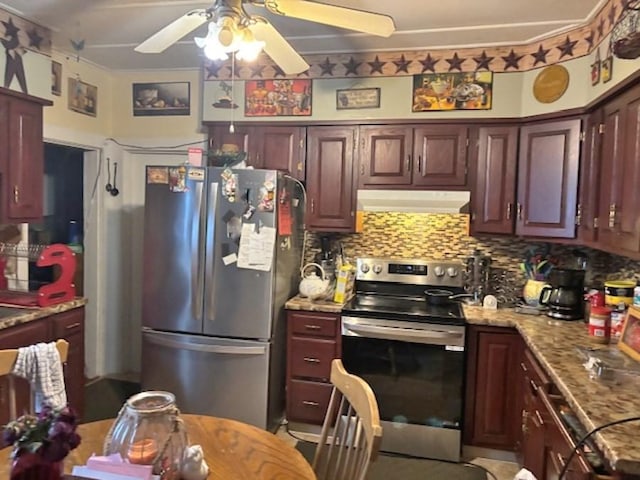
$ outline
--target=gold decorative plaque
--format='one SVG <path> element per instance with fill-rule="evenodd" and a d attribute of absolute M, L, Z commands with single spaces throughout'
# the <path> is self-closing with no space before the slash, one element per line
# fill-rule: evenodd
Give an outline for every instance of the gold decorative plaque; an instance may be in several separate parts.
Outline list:
<path fill-rule="evenodd" d="M 533 93 L 536 99 L 542 103 L 551 103 L 559 99 L 565 92 L 569 83 L 569 72 L 564 66 L 557 64 L 542 69 L 535 79 L 533 85 Z"/>

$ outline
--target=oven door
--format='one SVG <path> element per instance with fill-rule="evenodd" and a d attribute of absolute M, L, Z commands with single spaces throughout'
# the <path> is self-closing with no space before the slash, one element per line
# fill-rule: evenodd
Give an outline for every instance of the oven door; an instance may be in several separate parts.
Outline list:
<path fill-rule="evenodd" d="M 376 397 L 383 426 L 382 450 L 430 458 L 454 461 L 460 460 L 463 395 L 465 327 L 343 316 L 342 321 L 342 357 L 346 370 L 361 377 L 369 383 Z"/>

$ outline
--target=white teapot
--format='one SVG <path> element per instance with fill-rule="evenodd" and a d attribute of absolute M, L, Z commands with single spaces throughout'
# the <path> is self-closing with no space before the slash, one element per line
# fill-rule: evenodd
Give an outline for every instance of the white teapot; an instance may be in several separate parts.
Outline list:
<path fill-rule="evenodd" d="M 327 296 L 330 290 L 330 281 L 326 276 L 324 269 L 319 264 L 313 263 L 309 263 L 301 268 L 301 273 L 302 279 L 299 285 L 299 291 L 301 296 L 306 297 L 312 300 L 316 300 Z M 316 267 L 320 270 L 322 277 L 318 276 L 315 270 L 305 276 L 305 271 L 311 266 Z"/>

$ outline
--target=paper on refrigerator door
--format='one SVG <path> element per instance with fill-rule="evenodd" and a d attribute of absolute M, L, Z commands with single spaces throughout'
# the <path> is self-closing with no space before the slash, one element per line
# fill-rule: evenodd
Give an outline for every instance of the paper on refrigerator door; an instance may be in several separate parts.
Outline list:
<path fill-rule="evenodd" d="M 238 254 L 237 265 L 240 268 L 268 271 L 271 269 L 276 236 L 276 229 L 272 227 L 263 226 L 256 233 L 255 224 L 251 223 L 244 223 L 242 227 Z"/>

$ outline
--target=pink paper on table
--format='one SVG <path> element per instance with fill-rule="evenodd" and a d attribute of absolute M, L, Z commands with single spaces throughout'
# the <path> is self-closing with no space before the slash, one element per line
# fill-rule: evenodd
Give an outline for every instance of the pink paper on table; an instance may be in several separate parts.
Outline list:
<path fill-rule="evenodd" d="M 144 465 L 125 463 L 119 454 L 113 454 L 108 456 L 91 456 L 87 461 L 87 467 L 97 470 L 140 478 L 146 480 L 150 480 L 152 477 L 152 465 Z"/>

